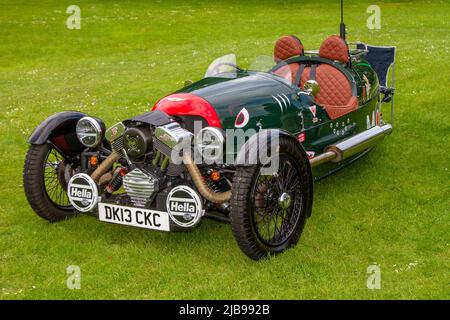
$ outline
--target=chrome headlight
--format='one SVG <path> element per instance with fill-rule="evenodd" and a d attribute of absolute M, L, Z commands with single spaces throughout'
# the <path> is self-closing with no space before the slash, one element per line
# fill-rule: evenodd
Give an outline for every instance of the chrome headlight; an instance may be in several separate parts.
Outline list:
<path fill-rule="evenodd" d="M 213 127 L 206 127 L 199 131 L 195 138 L 195 145 L 198 151 L 205 161 L 209 162 L 213 162 L 222 161 L 224 144 L 224 140 L 225 140 L 223 131 L 217 128 Z"/>
<path fill-rule="evenodd" d="M 89 147 L 95 147 L 99 145 L 104 137 L 105 127 L 104 123 L 101 120 L 90 117 L 82 117 L 78 122 L 76 126 L 76 134 L 79 140 L 84 146 Z"/>

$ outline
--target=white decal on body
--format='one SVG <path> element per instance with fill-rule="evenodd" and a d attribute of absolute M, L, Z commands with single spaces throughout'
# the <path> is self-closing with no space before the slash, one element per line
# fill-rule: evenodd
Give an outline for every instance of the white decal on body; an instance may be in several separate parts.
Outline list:
<path fill-rule="evenodd" d="M 371 114 L 367 115 L 366 119 L 367 129 L 369 129 L 375 126 L 376 124 L 376 118 L 375 111 L 372 112 L 372 117 L 370 117 L 370 115 Z"/>
<path fill-rule="evenodd" d="M 290 101 L 288 97 L 284 94 L 279 94 L 276 96 L 272 95 L 272 98 L 279 104 L 280 110 L 283 113 L 285 110 L 283 109 L 287 108 L 285 109 L 287 110 L 290 104 Z"/>
<path fill-rule="evenodd" d="M 281 113 L 283 113 L 283 105 L 280 101 L 279 99 L 274 96 L 272 96 L 276 101 L 279 105 Z"/>
<path fill-rule="evenodd" d="M 241 128 L 245 127 L 248 123 L 250 118 L 249 113 L 246 108 L 243 108 L 238 114 L 236 117 L 235 122 L 235 127 L 237 128 Z"/>

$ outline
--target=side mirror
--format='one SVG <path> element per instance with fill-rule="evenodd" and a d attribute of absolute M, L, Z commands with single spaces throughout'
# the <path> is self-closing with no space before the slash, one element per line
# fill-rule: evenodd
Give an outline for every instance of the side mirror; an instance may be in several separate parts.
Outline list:
<path fill-rule="evenodd" d="M 309 94 L 315 97 L 319 92 L 320 91 L 320 87 L 317 81 L 313 80 L 309 80 L 307 81 L 306 81 L 303 87 L 304 87 L 304 91 L 305 91 Z"/>

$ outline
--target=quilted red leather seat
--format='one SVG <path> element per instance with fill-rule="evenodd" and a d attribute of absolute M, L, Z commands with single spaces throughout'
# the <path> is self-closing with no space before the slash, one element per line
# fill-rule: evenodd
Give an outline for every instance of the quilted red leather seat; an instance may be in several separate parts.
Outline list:
<path fill-rule="evenodd" d="M 304 48 L 302 43 L 298 37 L 291 35 L 286 35 L 288 36 L 283 36 L 276 41 L 274 49 L 274 59 L 275 63 L 288 59 L 295 56 L 300 56 L 304 54 Z"/>
<path fill-rule="evenodd" d="M 357 109 L 358 105 L 357 97 L 353 95 L 351 84 L 347 77 L 337 68 L 327 64 L 320 64 L 316 70 L 316 80 L 320 86 L 320 90 L 318 94 L 315 98 L 316 102 L 325 108 L 330 118 L 335 119 Z M 323 58 L 340 62 L 345 64 L 349 63 L 350 59 L 348 46 L 342 38 L 336 35 L 334 35 L 327 38 L 322 44 L 319 50 L 319 56 Z M 309 79 L 309 73 L 306 69 L 302 76 L 301 85 L 305 81 Z"/>
<path fill-rule="evenodd" d="M 274 60 L 277 64 L 282 61 L 293 57 L 300 56 L 304 56 L 304 48 L 302 43 L 300 39 L 295 36 L 291 35 L 286 35 L 288 36 L 283 36 L 276 41 L 274 49 Z M 298 63 L 291 63 L 291 64 L 283 66 L 273 73 L 284 78 L 288 81 L 293 82 L 295 78 L 297 71 L 299 67 Z"/>
<path fill-rule="evenodd" d="M 356 96 L 353 96 L 350 82 L 347 78 L 341 71 L 334 67 L 326 64 L 322 64 L 317 67 L 315 80 L 320 84 L 320 90 L 315 99 L 316 103 L 324 107 L 330 119 L 335 119 L 357 109 L 358 105 L 358 101 Z M 306 67 L 301 77 L 301 88 L 306 81 L 310 79 L 310 67 Z"/>
<path fill-rule="evenodd" d="M 358 105 L 357 97 L 353 95 L 351 84 L 345 74 L 336 67 L 324 63 L 317 65 L 315 80 L 320 84 L 320 90 L 314 100 L 326 109 L 327 113 L 331 119 L 336 119 L 352 111 L 357 109 Z M 320 57 L 339 62 L 345 65 L 349 63 L 350 59 L 348 47 L 345 41 L 336 34 L 327 38 L 321 45 L 319 52 Z M 298 63 L 292 63 L 278 69 L 273 73 L 290 80 L 294 84 L 300 64 Z M 303 88 L 304 83 L 311 78 L 311 67 L 307 66 L 302 73 L 299 86 Z M 284 58 L 294 52 L 292 51 L 279 49 L 282 54 L 278 55 L 279 59 Z M 284 44 L 279 47 L 284 47 Z M 279 41 L 284 38 L 283 36 Z"/>

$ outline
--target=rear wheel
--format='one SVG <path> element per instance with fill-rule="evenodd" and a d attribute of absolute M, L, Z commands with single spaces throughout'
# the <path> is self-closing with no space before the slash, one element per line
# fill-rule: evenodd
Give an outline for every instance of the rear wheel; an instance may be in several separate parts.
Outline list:
<path fill-rule="evenodd" d="M 241 249 L 246 255 L 255 260 L 261 259 L 269 255 L 281 253 L 298 242 L 307 218 L 311 214 L 312 204 L 312 180 L 308 160 L 303 151 L 290 138 L 280 137 L 279 163 L 278 170 L 271 175 L 264 175 L 261 170 L 266 167 L 262 164 L 239 167 L 236 171 L 233 183 L 231 204 L 232 208 L 230 216 L 233 233 Z"/>
<path fill-rule="evenodd" d="M 74 215 L 76 211 L 70 203 L 67 194 L 67 184 L 74 172 L 72 167 L 62 156 L 56 149 L 47 144 L 41 145 L 31 145 L 26 156 L 23 177 L 25 193 L 28 201 L 33 210 L 41 217 L 52 222 L 58 221 Z"/>

